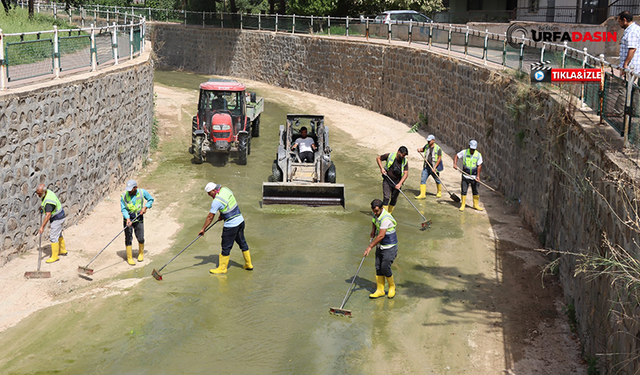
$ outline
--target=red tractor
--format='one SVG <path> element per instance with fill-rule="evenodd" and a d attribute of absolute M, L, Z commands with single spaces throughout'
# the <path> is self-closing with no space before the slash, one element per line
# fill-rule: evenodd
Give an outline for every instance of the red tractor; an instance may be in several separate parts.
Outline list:
<path fill-rule="evenodd" d="M 246 93 L 244 85 L 234 80 L 212 79 L 207 82 L 200 84 L 200 91 L 197 115 L 193 117 L 192 126 L 192 144 L 188 151 L 194 155 L 194 162 L 201 165 L 206 159 L 207 154 L 212 153 L 228 154 L 232 151 L 237 151 L 237 163 L 243 165 L 247 164 L 247 156 L 250 152 L 251 137 L 259 137 L 260 115 L 264 108 L 264 98 L 256 98 L 256 93 Z"/>

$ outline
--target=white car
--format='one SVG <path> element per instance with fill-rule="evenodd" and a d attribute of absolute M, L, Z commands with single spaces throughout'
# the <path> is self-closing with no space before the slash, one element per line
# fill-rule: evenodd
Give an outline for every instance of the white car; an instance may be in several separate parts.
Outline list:
<path fill-rule="evenodd" d="M 376 16 L 375 22 L 387 24 L 392 23 L 402 23 L 411 21 L 415 22 L 428 23 L 433 23 L 434 21 L 425 15 L 413 10 L 393 10 L 389 11 L 386 11 Z"/>

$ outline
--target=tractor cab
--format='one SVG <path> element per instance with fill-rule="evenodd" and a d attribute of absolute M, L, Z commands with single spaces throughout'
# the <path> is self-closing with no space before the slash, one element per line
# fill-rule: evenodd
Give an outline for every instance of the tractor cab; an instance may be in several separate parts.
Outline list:
<path fill-rule="evenodd" d="M 190 151 L 195 157 L 196 163 L 202 163 L 206 157 L 207 153 L 229 153 L 237 150 L 238 164 L 246 164 L 247 156 L 250 152 L 250 142 L 252 136 L 257 137 L 259 133 L 259 116 L 263 109 L 263 98 L 256 98 L 255 94 L 245 93 L 245 86 L 237 81 L 217 79 L 213 79 L 200 85 L 200 92 L 198 104 L 198 111 L 192 122 L 192 144 Z"/>

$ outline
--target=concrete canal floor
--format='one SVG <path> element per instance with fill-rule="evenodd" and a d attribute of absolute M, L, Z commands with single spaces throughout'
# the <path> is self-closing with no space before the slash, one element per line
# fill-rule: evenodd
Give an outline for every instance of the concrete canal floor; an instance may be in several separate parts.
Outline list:
<path fill-rule="evenodd" d="M 35 269 L 37 248 L 0 268 L 0 374 L 208 374 L 213 372 L 240 374 L 586 374 L 586 368 L 579 358 L 579 343 L 568 327 L 562 295 L 555 276 L 540 277 L 540 269 L 546 260 L 535 250 L 539 245 L 517 216 L 517 201 L 506 201 L 481 188 L 481 201 L 487 211 L 459 211 L 446 192 L 436 200 L 434 183 L 429 180 L 427 200 L 413 200 L 417 193 L 421 163 L 415 150 L 423 145 L 426 134 L 408 133 L 406 125 L 372 112 L 316 96 L 241 79 L 251 90 L 266 98 L 259 139 L 254 137 L 247 166 L 237 165 L 233 155 L 225 165 L 218 159 L 196 166 L 188 153 L 191 119 L 197 105 L 197 86 L 209 77 L 179 72 L 156 71 L 156 110 L 160 125 L 161 147 L 135 179 L 157 199 L 145 220 L 147 251 L 145 262 L 130 268 L 124 260 L 124 238 L 119 239 L 92 265 L 97 270 L 90 280 L 78 277 L 77 266 L 86 264 L 121 228 L 118 190 L 103 200 L 88 217 L 65 230 L 70 255 L 42 269 L 52 272 L 52 279 L 24 280 L 23 272 Z M 324 114 L 330 130 L 330 139 L 339 182 L 346 185 L 346 208 L 311 208 L 291 206 L 261 206 L 261 183 L 267 181 L 276 150 L 278 129 L 288 113 Z M 381 196 L 380 176 L 375 161 L 376 154 L 394 151 L 402 144 L 410 149 L 410 176 L 404 190 L 433 225 L 426 231 L 420 231 L 421 218 L 401 196 L 394 214 L 398 221 L 399 254 L 393 268 L 398 290 L 395 299 L 368 299 L 374 287 L 374 256 L 367 257 L 346 307 L 355 313 L 352 319 L 331 316 L 328 308 L 339 306 L 365 250 L 372 221 L 368 202 Z M 233 249 L 227 275 L 210 275 L 219 260 L 221 226 L 212 229 L 165 269 L 161 283 L 150 276 L 197 236 L 212 201 L 202 189 L 209 180 L 233 189 L 246 220 L 246 234 L 256 270 L 243 271 L 241 251 Z M 466 145 L 442 145 L 446 153 L 443 182 L 458 195 L 460 176 L 451 168 L 453 152 Z"/>

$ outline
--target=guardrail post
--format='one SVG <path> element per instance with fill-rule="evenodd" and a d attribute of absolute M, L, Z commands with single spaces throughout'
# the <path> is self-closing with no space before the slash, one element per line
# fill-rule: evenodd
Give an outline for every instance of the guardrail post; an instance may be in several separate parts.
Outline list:
<path fill-rule="evenodd" d="M 54 46 L 53 57 L 53 63 L 55 79 L 59 78 L 60 69 L 59 50 L 59 41 L 58 30 L 57 26 L 53 25 L 54 31 L 54 43 L 53 48 Z"/>
<path fill-rule="evenodd" d="M 149 6 L 148 11 L 148 16 L 150 21 L 152 21 L 151 13 L 151 9 Z"/>
<path fill-rule="evenodd" d="M 243 30 L 243 14 L 244 13 L 240 12 L 240 30 Z"/>
<path fill-rule="evenodd" d="M 140 30 L 141 35 L 140 36 L 140 52 L 143 53 L 145 49 L 145 44 L 146 24 L 146 18 L 142 16 Z"/>
<path fill-rule="evenodd" d="M 184 15 L 184 25 L 187 25 L 187 12 L 184 10 L 182 10 L 182 11 Z"/>
<path fill-rule="evenodd" d="M 563 52 L 562 59 L 562 63 L 561 67 L 564 69 L 565 68 L 566 60 L 567 51 L 568 43 L 567 41 L 564 41 Z"/>
<path fill-rule="evenodd" d="M 261 13 L 258 13 L 258 30 L 261 30 Z"/>
<path fill-rule="evenodd" d="M 313 15 L 311 15 L 310 22 L 310 34 L 312 35 L 314 34 L 313 25 Z"/>
<path fill-rule="evenodd" d="M 330 16 L 327 16 L 328 22 L 328 36 L 331 36 L 331 31 Z"/>
<path fill-rule="evenodd" d="M 81 24 L 81 27 L 84 28 L 85 24 L 85 11 L 83 7 L 80 7 Z"/>
<path fill-rule="evenodd" d="M 519 59 L 518 70 L 521 71 L 522 71 L 523 64 L 524 46 L 524 39 L 523 39 L 520 44 Z"/>
<path fill-rule="evenodd" d="M 112 48 L 114 60 L 114 65 L 118 65 L 118 51 L 117 46 L 118 48 L 117 35 L 117 27 L 115 22 L 113 22 L 112 42 Z"/>
<path fill-rule="evenodd" d="M 37 13 L 40 13 L 40 4 L 39 1 L 36 5 Z"/>
<path fill-rule="evenodd" d="M 502 63 L 503 69 L 506 68 L 506 52 L 507 40 L 506 31 L 504 35 L 503 46 L 503 50 Z"/>
<path fill-rule="evenodd" d="M 349 36 L 349 18 L 347 15 L 346 20 L 346 29 L 345 34 L 347 39 Z"/>
<path fill-rule="evenodd" d="M 605 74 L 604 67 L 605 65 L 604 54 L 600 54 L 601 72 L 601 79 L 599 87 L 599 99 L 598 103 L 599 106 L 600 124 L 603 124 L 603 110 L 604 92 Z"/>
<path fill-rule="evenodd" d="M 278 15 L 276 12 L 275 19 L 275 31 L 277 34 L 278 28 Z"/>
<path fill-rule="evenodd" d="M 543 45 L 541 49 L 540 60 L 540 62 L 544 62 L 545 61 L 544 58 L 544 54 L 546 46 L 546 42 L 543 42 Z"/>
<path fill-rule="evenodd" d="M 98 26 L 98 24 L 97 13 L 98 13 L 96 9 L 94 7 L 94 25 L 97 26 Z"/>
<path fill-rule="evenodd" d="M 624 109 L 624 146 L 629 148 L 629 133 L 630 123 L 632 111 L 631 103 L 632 95 L 634 80 L 633 71 L 633 67 L 630 67 L 626 72 L 626 97 Z"/>
<path fill-rule="evenodd" d="M 367 16 L 366 21 L 366 33 L 365 31 L 366 37 L 367 42 L 369 39 L 369 20 Z"/>
<path fill-rule="evenodd" d="M 95 71 L 97 67 L 97 53 L 95 39 L 95 33 L 94 24 L 91 24 L 90 43 L 91 66 L 91 71 Z"/>
<path fill-rule="evenodd" d="M 221 21 L 221 28 L 224 28 L 224 13 L 222 12 L 220 13 Z"/>
<path fill-rule="evenodd" d="M 430 26 L 429 28 L 428 45 L 428 49 L 430 50 L 432 45 L 433 31 L 433 26 Z"/>
<path fill-rule="evenodd" d="M 449 55 L 451 51 L 452 31 L 452 26 L 450 23 L 449 26 L 448 38 L 447 49 Z"/>
<path fill-rule="evenodd" d="M 130 23 L 130 33 L 129 37 L 130 51 L 129 59 L 132 60 L 133 58 L 133 20 L 131 20 Z"/>
<path fill-rule="evenodd" d="M 485 67 L 487 65 L 488 49 L 488 29 L 485 29 L 485 36 L 483 50 L 483 57 Z"/>
<path fill-rule="evenodd" d="M 410 20 L 409 23 L 408 40 L 408 44 L 411 45 L 412 39 L 412 20 Z"/>
<path fill-rule="evenodd" d="M 467 27 L 465 35 L 465 44 L 464 49 L 465 59 L 469 58 L 468 57 L 468 48 L 469 32 L 469 28 L 467 24 Z"/>
<path fill-rule="evenodd" d="M 293 13 L 293 17 L 292 20 L 293 18 L 292 29 L 292 34 L 295 34 L 295 19 L 296 15 L 294 14 Z"/>
<path fill-rule="evenodd" d="M 4 39 L 3 33 L 1 28 L 0 31 L 0 90 L 6 90 L 6 83 L 8 80 L 7 74 L 6 63 L 4 53 L 4 43 L 3 39 Z"/>
<path fill-rule="evenodd" d="M 55 2 L 53 5 L 53 11 L 54 19 L 58 20 L 57 19 L 57 7 Z"/>
<path fill-rule="evenodd" d="M 204 29 L 205 25 L 205 11 L 203 11 L 202 14 L 202 26 Z"/>

